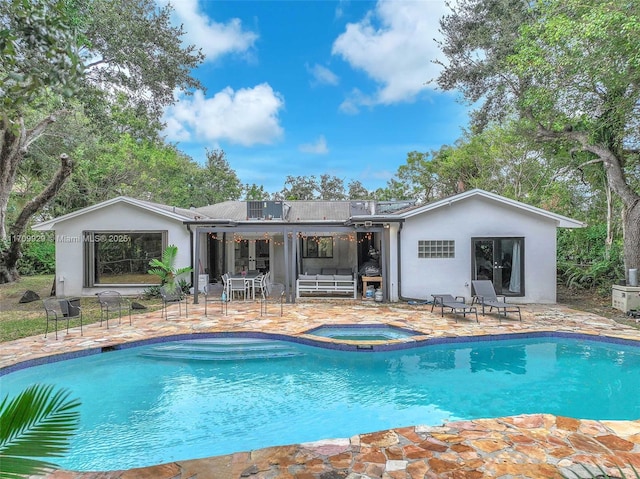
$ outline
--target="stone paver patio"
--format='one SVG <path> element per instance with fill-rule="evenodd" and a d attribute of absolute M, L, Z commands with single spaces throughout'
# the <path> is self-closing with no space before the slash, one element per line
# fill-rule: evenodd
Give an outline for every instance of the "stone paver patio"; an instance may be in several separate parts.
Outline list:
<path fill-rule="evenodd" d="M 99 472 L 54 471 L 46 477 L 57 479 L 168 479 L 295 478 L 299 479 L 366 478 L 412 479 L 423 478 L 535 478 L 594 477 L 604 471 L 612 477 L 636 477 L 633 467 L 640 472 L 640 421 L 597 421 L 540 414 L 447 423 L 439 426 L 414 426 L 358 435 L 350 438 L 327 438 L 314 443 L 275 447 L 209 458 L 188 460 L 131 470 Z M 434 338 L 540 332 L 563 332 L 612 337 L 640 341 L 640 331 L 592 314 L 571 310 L 560 305 L 523 305 L 523 322 L 512 319 L 499 321 L 496 315 L 480 316 L 480 323 L 468 319 L 455 322 L 453 315 L 441 316 L 427 305 L 387 304 L 346 300 L 337 301 L 317 300 L 285 305 L 282 318 L 276 305 L 269 305 L 269 315 L 261 316 L 258 302 L 234 302 L 229 304 L 228 315 L 221 315 L 219 305 L 209 305 L 209 316 L 204 316 L 203 305 L 190 305 L 188 318 L 178 316 L 177 309 L 171 309 L 168 322 L 156 312 L 134 316 L 132 327 L 125 318 L 120 326 L 114 321 L 109 329 L 96 323 L 85 327 L 83 337 L 78 329 L 45 338 L 41 335 L 3 343 L 0 355 L 0 369 L 10 370 L 22 363 L 80 350 L 109 348 L 121 344 L 153 338 L 216 332 L 262 332 L 300 336 L 308 329 L 325 324 L 362 324 L 385 323 L 421 331 L 425 335 L 401 341 L 424 340 Z"/>

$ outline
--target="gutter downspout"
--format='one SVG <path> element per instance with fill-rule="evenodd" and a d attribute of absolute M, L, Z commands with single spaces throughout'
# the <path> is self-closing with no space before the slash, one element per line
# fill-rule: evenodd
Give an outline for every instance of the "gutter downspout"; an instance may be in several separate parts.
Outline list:
<path fill-rule="evenodd" d="M 398 300 L 404 299 L 402 295 L 402 283 L 401 260 L 401 231 L 404 225 L 404 222 L 400 222 L 399 227 L 397 233 L 397 268 L 398 276 L 397 274 L 398 288 Z"/>
<path fill-rule="evenodd" d="M 194 285 L 194 304 L 198 304 L 198 295 L 199 287 L 198 282 L 199 276 L 197 271 L 194 265 L 194 233 L 192 229 L 191 230 L 191 225 L 187 223 L 186 225 L 189 232 L 190 238 L 190 250 L 191 266 L 192 270 L 191 275 L 191 284 Z M 196 238 L 197 241 L 197 235 Z"/>

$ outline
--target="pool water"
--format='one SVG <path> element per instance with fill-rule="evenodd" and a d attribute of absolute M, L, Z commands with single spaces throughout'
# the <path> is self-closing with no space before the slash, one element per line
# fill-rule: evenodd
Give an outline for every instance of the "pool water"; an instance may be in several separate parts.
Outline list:
<path fill-rule="evenodd" d="M 81 425 L 68 456 L 55 461 L 64 468 L 74 470 L 109 470 L 131 468 L 272 446 L 343 437 L 395 427 L 421 424 L 438 425 L 444 421 L 534 413 L 544 413 L 590 419 L 640 419 L 640 348 L 625 345 L 555 338 L 462 342 L 383 352 L 337 351 L 288 342 L 227 338 L 150 345 L 63 361 L 21 370 L 1 377 L 2 393 L 13 396 L 36 381 L 70 389 L 72 397 L 81 399 Z"/>
<path fill-rule="evenodd" d="M 388 325 L 362 325 L 346 325 L 324 326 L 307 331 L 306 334 L 328 338 L 332 339 L 360 341 L 385 341 L 406 338 L 422 334 L 422 333 Z"/>

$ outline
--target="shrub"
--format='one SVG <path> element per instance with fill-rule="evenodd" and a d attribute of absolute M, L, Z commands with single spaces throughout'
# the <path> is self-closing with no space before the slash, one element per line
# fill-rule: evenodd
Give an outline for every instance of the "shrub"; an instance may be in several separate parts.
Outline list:
<path fill-rule="evenodd" d="M 27 235 L 27 237 L 32 237 L 38 240 L 24 242 L 22 246 L 22 255 L 18 261 L 18 272 L 22 275 L 29 276 L 37 274 L 53 274 L 56 270 L 56 245 L 52 235 L 47 235 L 40 234 L 36 235 Z"/>
<path fill-rule="evenodd" d="M 20 237 L 22 255 L 18 261 L 17 266 L 19 274 L 26 276 L 55 273 L 55 241 L 52 233 L 44 233 L 29 231 Z M 0 250 L 8 248 L 8 242 L 4 241 L 0 246 Z"/>
<path fill-rule="evenodd" d="M 597 224 L 583 229 L 568 231 L 561 231 L 558 237 L 558 280 L 571 289 L 598 289 L 609 294 L 611 285 L 624 278 L 624 265 L 622 251 L 622 244 L 620 240 L 614 241 L 608 250 L 605 245 L 606 233 L 606 224 Z"/>

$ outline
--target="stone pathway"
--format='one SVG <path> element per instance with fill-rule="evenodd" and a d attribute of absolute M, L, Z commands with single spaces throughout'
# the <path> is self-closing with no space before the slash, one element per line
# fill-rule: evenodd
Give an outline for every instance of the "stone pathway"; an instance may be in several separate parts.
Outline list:
<path fill-rule="evenodd" d="M 276 447 L 209 458 L 183 461 L 144 468 L 121 471 L 79 473 L 68 471 L 55 471 L 46 477 L 57 479 L 235 479 L 239 478 L 352 479 L 381 478 L 389 479 L 446 478 L 456 479 L 495 478 L 578 478 L 595 477 L 604 471 L 612 477 L 636 477 L 633 467 L 640 472 L 640 421 L 593 421 L 543 415 L 519 416 L 447 423 L 436 427 L 419 425 L 338 439 L 327 439 L 313 443 Z M 169 321 L 162 319 L 159 312 L 135 316 L 132 327 L 127 321 L 107 329 L 96 324 L 86 326 L 82 337 L 76 328 L 58 338 L 38 336 L 3 343 L 0 355 L 0 369 L 11 370 L 18 364 L 81 350 L 109 347 L 150 338 L 223 331 L 264 332 L 305 337 L 304 331 L 325 324 L 362 324 L 385 323 L 421 331 L 424 335 L 398 341 L 413 341 L 434 338 L 555 331 L 615 337 L 640 341 L 640 331 L 592 314 L 575 311 L 559 305 L 523 305 L 523 322 L 512 318 L 500 321 L 496 315 L 480 316 L 480 322 L 460 319 L 457 323 L 452 315 L 431 312 L 428 305 L 384 304 L 346 300 L 336 301 L 323 300 L 284 305 L 284 314 L 280 317 L 278 305 L 269 305 L 269 314 L 261 316 L 258 302 L 230 302 L 228 315 L 221 315 L 219 305 L 209 305 L 209 315 L 205 317 L 202 305 L 190 305 L 188 318 L 178 316 L 177 309 L 170 310 Z"/>

